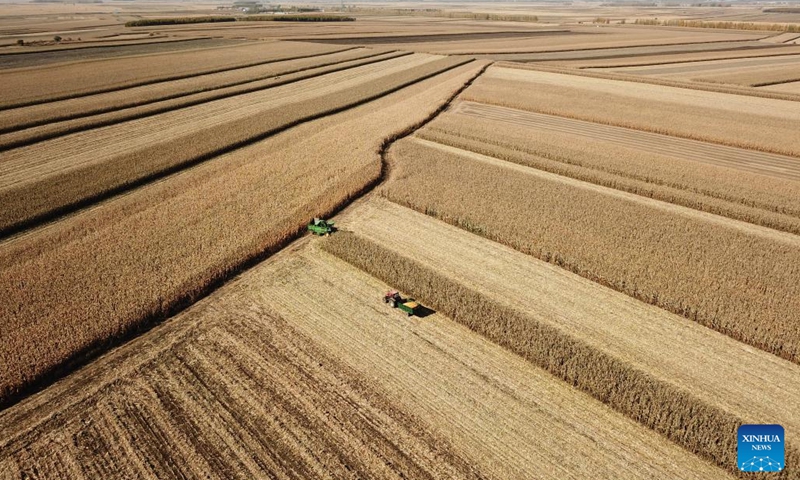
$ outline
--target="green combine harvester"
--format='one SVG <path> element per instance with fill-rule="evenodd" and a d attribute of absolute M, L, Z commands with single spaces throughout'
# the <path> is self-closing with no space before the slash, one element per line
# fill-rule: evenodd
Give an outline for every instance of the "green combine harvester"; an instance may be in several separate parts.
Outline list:
<path fill-rule="evenodd" d="M 313 234 L 321 236 L 325 235 L 329 235 L 335 230 L 333 221 L 328 221 L 319 218 L 315 218 L 308 224 L 307 229 L 313 233 Z"/>

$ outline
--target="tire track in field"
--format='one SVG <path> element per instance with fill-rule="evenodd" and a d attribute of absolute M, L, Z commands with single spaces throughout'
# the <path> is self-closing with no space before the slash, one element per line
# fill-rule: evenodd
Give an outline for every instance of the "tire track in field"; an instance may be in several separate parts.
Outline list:
<path fill-rule="evenodd" d="M 580 135 L 595 139 L 608 141 L 646 151 L 709 164 L 726 167 L 773 177 L 800 181 L 800 160 L 787 156 L 743 149 L 693 140 L 608 125 L 503 107 L 471 102 L 461 102 L 454 111 L 458 114 L 494 120 L 534 128 Z"/>

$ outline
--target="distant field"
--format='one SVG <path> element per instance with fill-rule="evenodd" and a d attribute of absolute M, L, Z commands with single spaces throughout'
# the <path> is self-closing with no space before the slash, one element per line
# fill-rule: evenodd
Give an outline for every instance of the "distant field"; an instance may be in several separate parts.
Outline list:
<path fill-rule="evenodd" d="M 210 39 L 187 39 L 183 41 L 154 42 L 120 46 L 96 46 L 88 48 L 70 49 L 59 49 L 52 51 L 38 52 L 34 51 L 25 51 L 24 55 L 0 55 L 0 69 L 8 69 L 34 67 L 62 63 L 113 58 L 137 55 L 151 55 L 161 53 L 167 53 L 209 48 L 234 46 L 245 42 L 232 40 Z"/>
<path fill-rule="evenodd" d="M 699 91 L 639 83 L 625 83 L 617 81 L 510 68 L 493 68 L 487 72 L 463 98 L 469 100 L 618 126 L 783 155 L 800 156 L 800 146 L 795 140 L 800 124 L 800 112 L 794 102 Z M 576 96 L 582 101 L 576 102 Z"/>

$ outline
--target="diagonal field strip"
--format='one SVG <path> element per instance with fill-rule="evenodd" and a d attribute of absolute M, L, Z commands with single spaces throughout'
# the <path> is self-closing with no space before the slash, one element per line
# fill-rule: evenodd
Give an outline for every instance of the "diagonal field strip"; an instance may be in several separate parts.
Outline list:
<path fill-rule="evenodd" d="M 382 199 L 374 199 L 349 209 L 337 222 L 341 229 L 353 232 L 399 254 L 410 258 L 450 279 L 507 307 L 511 308 L 649 376 L 656 381 L 688 393 L 702 404 L 712 406 L 722 418 L 729 415 L 757 423 L 781 423 L 789 430 L 800 428 L 800 366 L 749 346 L 691 321 L 607 288 L 558 267 Z M 594 382 L 589 365 L 577 366 L 581 358 L 561 359 L 588 374 L 583 378 Z M 720 441 L 735 444 L 735 431 L 727 432 L 716 432 Z M 660 398 L 659 402 L 673 402 L 675 398 Z M 494 332 L 503 332 L 503 326 L 498 325 Z"/>
<path fill-rule="evenodd" d="M 637 130 L 509 108 L 472 102 L 461 102 L 453 112 L 458 114 L 483 118 L 534 128 L 569 133 L 609 141 L 655 153 L 663 154 L 695 161 L 781 178 L 800 180 L 800 160 L 792 157 L 732 147 Z"/>
<path fill-rule="evenodd" d="M 220 88 L 212 88 L 186 94 L 182 93 L 152 102 L 143 100 L 141 105 L 118 109 L 112 108 L 104 113 L 105 108 L 87 115 L 79 115 L 75 118 L 57 122 L 46 122 L 41 125 L 0 135 L 0 151 L 23 147 L 47 140 L 96 128 L 100 128 L 128 121 L 136 120 L 184 108 L 188 108 L 210 102 L 253 93 L 290 84 L 323 75 L 346 70 L 412 54 L 409 52 L 391 52 L 374 55 L 358 56 L 350 60 L 323 62 L 316 66 L 280 71 L 261 80 L 247 81 L 241 84 Z M 111 95 L 125 95 L 127 91 L 113 92 Z M 24 109 L 38 109 L 43 106 L 35 106 Z M 45 111 L 50 109 L 45 105 Z"/>
<path fill-rule="evenodd" d="M 49 102 L 37 105 L 5 110 L 0 121 L 0 134 L 31 128 L 36 126 L 115 111 L 225 88 L 249 84 L 280 75 L 284 75 L 374 56 L 378 56 L 390 52 L 362 49 L 348 50 L 322 53 L 318 55 L 304 58 L 271 61 L 262 65 L 237 68 L 221 72 L 196 76 L 164 83 L 158 83 L 65 100 Z"/>

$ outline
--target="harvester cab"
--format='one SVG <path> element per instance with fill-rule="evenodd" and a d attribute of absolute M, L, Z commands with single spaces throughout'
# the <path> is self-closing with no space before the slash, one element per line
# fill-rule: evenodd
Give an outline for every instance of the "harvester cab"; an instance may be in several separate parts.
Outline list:
<path fill-rule="evenodd" d="M 414 301 L 414 299 L 403 299 L 399 292 L 395 290 L 389 290 L 384 296 L 384 302 L 390 304 L 392 308 L 397 308 L 406 313 L 409 317 L 414 315 L 419 310 L 419 304 Z"/>
<path fill-rule="evenodd" d="M 315 218 L 308 224 L 307 229 L 314 234 L 322 236 L 323 235 L 328 235 L 335 230 L 333 221 L 328 221 L 319 218 Z"/>

